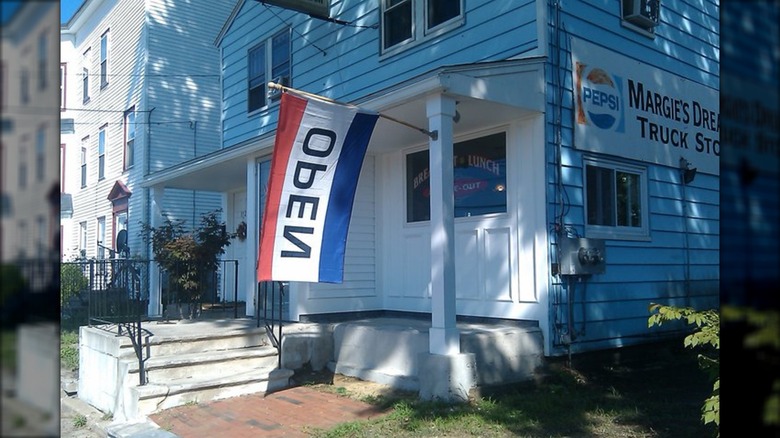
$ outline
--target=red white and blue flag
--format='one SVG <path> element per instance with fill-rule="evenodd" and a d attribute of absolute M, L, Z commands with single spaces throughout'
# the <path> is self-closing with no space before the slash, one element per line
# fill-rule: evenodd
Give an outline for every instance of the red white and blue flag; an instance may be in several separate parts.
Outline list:
<path fill-rule="evenodd" d="M 343 282 L 344 260 L 347 235 L 359 175 L 367 147 L 379 115 L 355 107 L 283 93 L 281 97 L 280 112 L 262 227 L 258 263 L 258 281 L 295 281 L 339 283 Z"/>

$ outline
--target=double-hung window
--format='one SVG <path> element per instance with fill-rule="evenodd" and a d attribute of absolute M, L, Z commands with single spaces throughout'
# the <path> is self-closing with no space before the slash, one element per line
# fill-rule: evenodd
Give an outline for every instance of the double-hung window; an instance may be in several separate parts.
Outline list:
<path fill-rule="evenodd" d="M 105 159 L 106 139 L 106 135 L 107 125 L 105 125 L 100 128 L 99 132 L 98 143 L 98 180 L 101 180 L 105 178 Z"/>
<path fill-rule="evenodd" d="M 48 57 L 48 46 L 47 33 L 43 32 L 39 35 L 38 44 L 38 88 L 43 91 L 47 86 L 47 74 L 49 74 L 47 65 Z"/>
<path fill-rule="evenodd" d="M 130 169 L 134 164 L 134 142 L 136 134 L 136 119 L 135 106 L 125 112 L 124 119 L 124 136 L 125 140 L 124 157 L 124 169 Z"/>
<path fill-rule="evenodd" d="M 89 140 L 88 136 L 81 139 L 80 164 L 81 188 L 86 187 L 87 183 L 87 147 Z"/>
<path fill-rule="evenodd" d="M 61 111 L 64 111 L 66 107 L 66 85 L 67 67 L 67 63 L 61 63 L 60 66 L 60 107 Z"/>
<path fill-rule="evenodd" d="M 44 182 L 45 170 L 45 141 L 46 143 L 45 134 L 45 130 L 46 126 L 44 125 L 39 127 L 36 134 L 36 144 L 35 148 L 36 154 L 35 162 L 36 172 L 36 181 L 40 182 Z"/>
<path fill-rule="evenodd" d="M 268 97 L 267 82 L 274 81 L 290 87 L 291 64 L 290 29 L 285 29 L 252 48 L 248 52 L 248 82 L 247 109 L 249 113 L 256 111 L 268 105 Z M 276 98 L 272 95 L 271 100 Z"/>
<path fill-rule="evenodd" d="M 647 202 L 647 176 L 645 168 L 601 159 L 584 158 L 584 176 L 586 231 L 587 237 L 626 239 L 645 239 L 649 237 Z"/>
<path fill-rule="evenodd" d="M 28 104 L 30 100 L 29 75 L 29 71 L 26 69 L 22 69 L 20 73 L 20 102 L 24 105 Z"/>
<path fill-rule="evenodd" d="M 109 63 L 109 32 L 108 30 L 101 35 L 100 48 L 100 67 L 101 85 L 101 89 L 108 85 Z"/>
<path fill-rule="evenodd" d="M 105 241 L 106 231 L 106 220 L 105 216 L 97 217 L 97 246 L 96 250 L 98 259 L 101 260 L 105 259 L 105 247 L 107 246 Z"/>
<path fill-rule="evenodd" d="M 460 25 L 464 22 L 463 0 L 381 0 L 382 26 L 382 50 L 387 51 L 407 43 L 440 33 Z"/>
<path fill-rule="evenodd" d="M 82 59 L 82 91 L 83 103 L 87 103 L 90 99 L 90 92 L 89 88 L 90 82 L 89 83 L 90 65 L 89 63 L 90 59 L 91 49 L 88 48 L 83 54 Z"/>

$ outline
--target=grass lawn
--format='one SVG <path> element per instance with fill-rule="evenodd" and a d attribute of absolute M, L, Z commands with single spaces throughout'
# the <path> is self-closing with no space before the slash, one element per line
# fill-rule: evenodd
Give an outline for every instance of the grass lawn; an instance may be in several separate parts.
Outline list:
<path fill-rule="evenodd" d="M 331 430 L 315 430 L 316 437 L 596 437 L 616 438 L 637 437 L 712 437 L 716 434 L 714 426 L 702 424 L 700 408 L 712 389 L 707 375 L 698 368 L 696 354 L 683 348 L 680 342 L 647 347 L 627 347 L 618 353 L 614 351 L 574 355 L 570 367 L 565 358 L 547 358 L 544 376 L 536 381 L 486 389 L 469 404 L 453 405 L 418 401 L 413 395 L 400 393 L 363 399 L 368 402 L 389 406 L 390 414 L 375 420 L 342 424 Z M 326 376 L 307 380 L 302 382 L 326 391 L 349 392 L 332 385 L 333 379 Z"/>

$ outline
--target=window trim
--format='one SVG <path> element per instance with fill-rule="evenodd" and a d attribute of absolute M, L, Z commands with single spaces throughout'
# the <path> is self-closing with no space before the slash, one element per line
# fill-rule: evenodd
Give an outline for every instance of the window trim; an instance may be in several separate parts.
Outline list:
<path fill-rule="evenodd" d="M 46 145 L 46 124 L 40 125 L 36 131 L 35 158 L 35 181 L 40 183 L 44 181 L 46 171 L 45 167 L 46 151 L 45 153 Z"/>
<path fill-rule="evenodd" d="M 81 147 L 80 163 L 81 175 L 81 188 L 85 188 L 87 185 L 87 178 L 88 180 L 87 169 L 88 169 L 87 164 L 88 152 L 87 147 L 89 140 L 89 136 L 82 138 Z"/>
<path fill-rule="evenodd" d="M 289 57 L 287 62 L 289 66 L 288 71 L 287 80 L 285 86 L 292 86 L 292 69 L 293 65 L 292 52 L 292 39 L 290 27 L 285 27 L 280 30 L 271 34 L 268 38 L 250 47 L 247 51 L 247 92 L 246 90 L 247 112 L 247 116 L 253 116 L 264 110 L 266 110 L 279 101 L 278 97 L 271 96 L 267 87 L 267 83 L 275 79 L 273 76 L 273 40 L 281 35 L 286 34 L 287 38 L 287 49 Z M 250 75 L 250 68 L 249 63 L 252 52 L 262 48 L 263 53 L 264 65 L 262 86 L 263 104 L 255 109 L 250 108 L 250 93 L 252 89 L 257 87 L 251 87 L 250 85 L 253 78 Z"/>
<path fill-rule="evenodd" d="M 619 240 L 638 240 L 647 241 L 651 240 L 649 221 L 650 217 L 649 208 L 648 175 L 647 166 L 589 155 L 582 157 L 582 179 L 583 201 L 583 221 L 585 232 L 585 237 Z M 591 166 L 630 173 L 639 175 L 639 182 L 641 207 L 641 227 L 598 225 L 588 224 L 587 166 Z"/>
<path fill-rule="evenodd" d="M 459 0 L 460 13 L 456 16 L 432 27 L 428 28 L 427 24 L 428 20 L 428 2 L 433 0 L 410 0 L 412 3 L 411 37 L 389 47 L 385 47 L 385 24 L 386 0 L 380 0 L 380 17 L 379 58 L 380 60 L 416 46 L 440 35 L 450 31 L 465 24 L 465 0 Z"/>
<path fill-rule="evenodd" d="M 453 139 L 453 154 L 455 154 L 455 145 L 466 142 L 503 133 L 505 142 L 504 145 L 505 165 L 504 174 L 506 186 L 503 188 L 506 192 L 505 211 L 501 212 L 495 212 L 466 216 L 454 216 L 455 223 L 478 220 L 509 217 L 511 210 L 511 194 L 514 190 L 511 186 L 511 175 L 512 171 L 509 157 L 510 151 L 510 129 L 506 126 L 500 126 L 490 129 L 482 130 L 458 137 Z M 409 211 L 407 193 L 408 156 L 424 151 L 429 151 L 429 145 L 426 144 L 404 150 L 402 154 L 403 169 L 402 176 L 403 203 L 404 207 L 403 212 L 403 223 L 405 227 L 430 226 L 430 219 L 415 221 L 409 221 Z"/>
<path fill-rule="evenodd" d="M 61 62 L 60 65 L 60 110 L 61 112 L 65 111 L 67 107 L 66 105 L 66 101 L 67 93 L 66 95 L 67 73 L 67 63 Z"/>
<path fill-rule="evenodd" d="M 105 245 L 106 227 L 106 216 L 104 215 L 96 218 L 96 257 L 98 260 L 102 260 L 106 259 L 106 249 L 104 248 L 109 245 Z M 100 238 L 102 233 L 102 239 Z"/>
<path fill-rule="evenodd" d="M 124 132 L 123 135 L 123 170 L 131 169 L 134 165 L 134 159 L 135 141 L 137 136 L 136 129 L 136 121 L 137 113 L 134 105 L 124 112 L 123 123 Z M 129 150 L 128 145 L 129 124 L 128 117 L 132 115 L 133 120 L 132 124 L 135 125 L 132 127 L 133 135 L 132 139 L 133 143 L 133 150 Z"/>
<path fill-rule="evenodd" d="M 101 41 L 100 62 L 100 74 L 101 78 L 100 83 L 100 89 L 102 90 L 108 86 L 109 82 L 108 78 L 110 71 L 110 62 L 109 64 L 111 50 L 110 29 L 107 29 L 101 36 L 100 43 Z M 103 52 L 103 41 L 105 41 L 105 59 Z M 105 72 L 103 71 L 105 66 Z"/>
<path fill-rule="evenodd" d="M 38 45 L 38 84 L 38 90 L 45 90 L 48 85 L 48 80 L 47 76 L 48 72 L 48 50 L 49 50 L 47 37 L 48 32 L 45 30 L 39 34 Z"/>
<path fill-rule="evenodd" d="M 98 181 L 104 180 L 106 176 L 106 149 L 108 140 L 107 137 L 107 132 L 108 124 L 104 124 L 104 125 L 100 127 L 98 135 L 97 160 L 98 160 L 97 165 Z"/>
<path fill-rule="evenodd" d="M 82 56 L 82 103 L 86 104 L 91 101 L 90 88 L 90 65 L 89 60 L 91 53 L 91 47 L 85 50 Z"/>

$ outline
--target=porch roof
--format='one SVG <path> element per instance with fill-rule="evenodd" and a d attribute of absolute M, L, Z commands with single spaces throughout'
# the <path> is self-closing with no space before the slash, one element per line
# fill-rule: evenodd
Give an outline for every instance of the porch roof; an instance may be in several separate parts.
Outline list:
<path fill-rule="evenodd" d="M 458 102 L 457 110 L 460 117 L 454 128 L 457 135 L 505 123 L 545 111 L 544 83 L 544 57 L 531 58 L 459 65 L 443 67 L 364 97 L 351 103 L 395 118 L 423 128 L 428 127 L 425 105 L 426 97 L 432 94 L 443 93 L 454 97 Z M 143 187 L 161 186 L 185 189 L 227 192 L 245 187 L 247 162 L 264 153 L 270 153 L 274 141 L 275 131 L 257 138 L 193 159 L 145 177 L 141 183 Z M 412 145 L 427 143 L 428 138 L 416 130 L 381 118 L 375 128 L 368 150 L 369 154 L 381 153 Z"/>

